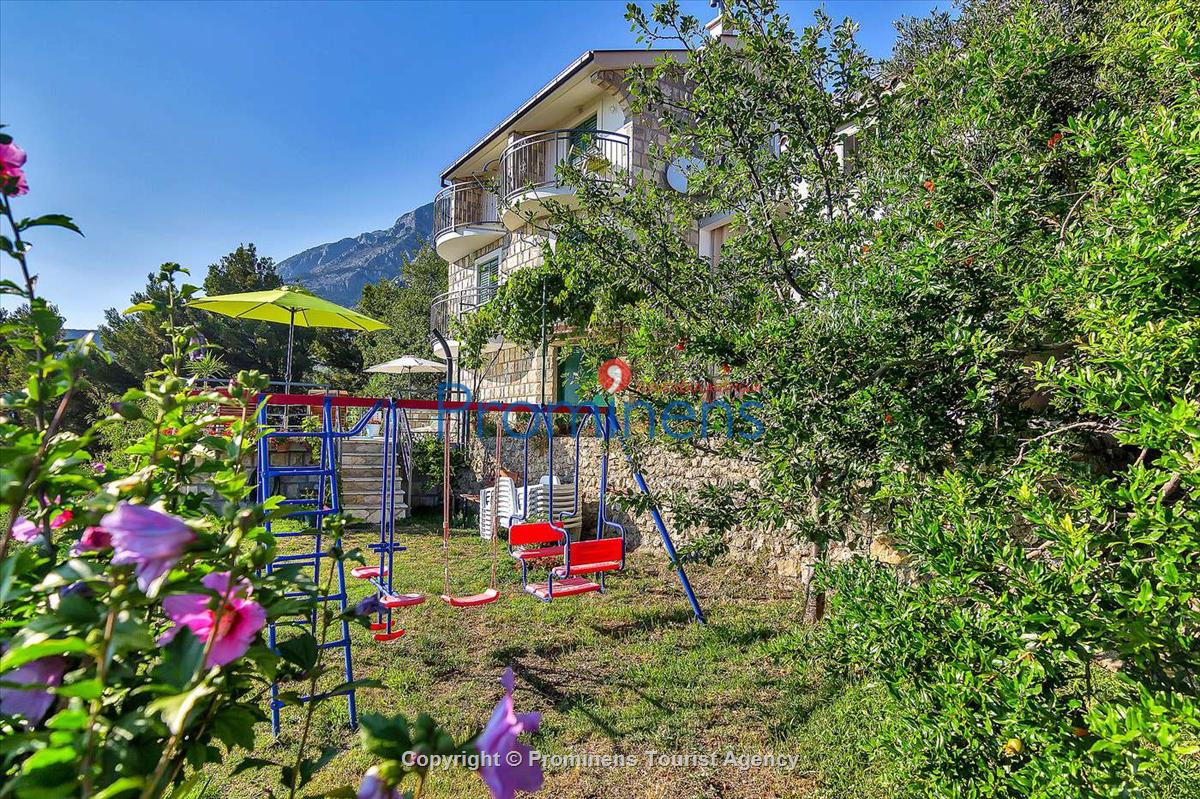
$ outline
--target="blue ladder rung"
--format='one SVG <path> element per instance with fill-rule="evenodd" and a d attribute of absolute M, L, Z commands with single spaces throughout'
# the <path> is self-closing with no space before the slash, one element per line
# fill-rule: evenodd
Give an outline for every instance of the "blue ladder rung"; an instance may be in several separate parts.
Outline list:
<path fill-rule="evenodd" d="M 321 517 L 334 514 L 340 512 L 340 509 L 328 508 L 324 509 L 301 510 L 288 513 L 284 518 L 290 518 L 308 515 Z M 275 533 L 276 536 L 302 535 L 306 533 Z"/>
<path fill-rule="evenodd" d="M 341 639 L 339 640 L 318 645 L 318 649 L 329 649 L 341 647 L 347 647 L 350 643 L 349 639 Z"/>
<path fill-rule="evenodd" d="M 382 552 L 386 551 L 397 552 L 402 552 L 407 550 L 407 546 L 375 543 L 376 544 L 370 544 L 368 548 L 376 552 Z"/>
<path fill-rule="evenodd" d="M 280 563 L 304 561 L 310 561 L 314 563 L 320 558 L 326 556 L 326 553 L 305 553 L 303 554 L 279 555 L 274 558 L 272 563 Z"/>
<path fill-rule="evenodd" d="M 303 467 L 270 467 L 265 471 L 265 475 L 268 479 L 277 476 L 334 476 L 334 470 L 329 468 L 305 466 Z"/>
<path fill-rule="evenodd" d="M 345 594 L 338 594 L 324 597 L 317 597 L 316 601 L 320 602 L 327 601 L 339 601 L 345 598 Z M 285 592 L 282 597 L 289 598 L 309 597 L 309 594 L 302 592 Z"/>
<path fill-rule="evenodd" d="M 298 697 L 298 702 L 305 703 L 317 700 L 321 700 L 338 696 L 345 696 L 353 693 L 353 689 L 350 690 L 325 692 L 311 695 L 303 695 Z M 274 708 L 282 708 L 287 706 L 287 703 L 277 699 L 272 699 L 270 705 Z"/>

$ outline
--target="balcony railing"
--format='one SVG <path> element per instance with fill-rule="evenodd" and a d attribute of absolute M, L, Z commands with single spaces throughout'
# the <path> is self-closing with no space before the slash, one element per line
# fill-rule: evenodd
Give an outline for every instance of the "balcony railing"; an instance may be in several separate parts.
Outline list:
<path fill-rule="evenodd" d="M 457 231 L 463 228 L 491 226 L 498 226 L 500 222 L 497 198 L 494 192 L 488 190 L 479 182 L 472 181 L 450 185 L 440 191 L 434 198 L 434 211 L 433 234 L 435 239 L 445 233 Z"/>
<path fill-rule="evenodd" d="M 431 330 L 438 330 L 444 334 L 448 334 L 454 321 L 462 315 L 473 311 L 494 298 L 498 287 L 494 285 L 472 287 L 446 292 L 434 298 L 430 308 L 430 320 Z"/>
<path fill-rule="evenodd" d="M 579 168 L 592 179 L 606 181 L 624 180 L 629 168 L 629 137 L 620 133 L 591 129 L 564 129 L 539 132 L 514 141 L 502 153 L 500 163 L 500 196 L 505 204 L 517 204 L 525 193 L 549 190 L 555 193 L 562 188 L 558 178 L 559 164 L 569 163 Z"/>

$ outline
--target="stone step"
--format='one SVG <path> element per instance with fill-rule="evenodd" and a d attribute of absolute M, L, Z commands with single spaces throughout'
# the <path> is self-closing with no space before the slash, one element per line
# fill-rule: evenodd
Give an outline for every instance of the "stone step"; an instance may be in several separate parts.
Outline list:
<path fill-rule="evenodd" d="M 383 461 L 382 452 L 368 453 L 348 453 L 343 451 L 339 462 L 344 466 L 351 465 L 366 465 L 373 464 L 377 466 L 381 465 Z M 398 464 L 402 461 L 398 453 L 395 460 Z"/>
<path fill-rule="evenodd" d="M 378 506 L 381 500 L 380 492 L 377 486 L 374 490 L 358 489 L 351 487 L 343 487 L 341 494 L 341 499 L 344 506 Z M 405 503 L 401 492 L 397 491 L 395 501 L 397 507 Z"/>

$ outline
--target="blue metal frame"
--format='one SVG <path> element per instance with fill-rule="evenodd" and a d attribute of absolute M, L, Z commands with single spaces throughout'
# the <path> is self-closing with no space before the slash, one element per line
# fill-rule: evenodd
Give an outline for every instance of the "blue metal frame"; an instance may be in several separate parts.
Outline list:
<path fill-rule="evenodd" d="M 266 529 L 278 538 L 313 537 L 313 551 L 309 553 L 277 556 L 265 569 L 269 575 L 277 566 L 286 563 L 306 563 L 312 566 L 314 583 L 319 587 L 322 560 L 331 557 L 331 553 L 323 550 L 324 518 L 341 512 L 335 446 L 335 441 L 357 435 L 364 429 L 368 421 L 382 408 L 392 408 L 391 401 L 378 400 L 362 417 L 351 431 L 337 432 L 333 426 L 332 397 L 326 396 L 322 404 L 322 429 L 318 431 L 269 431 L 262 435 L 258 447 L 258 500 L 263 503 L 271 496 L 273 479 L 282 475 L 319 477 L 315 499 L 294 498 L 282 500 L 285 506 L 313 506 L 288 513 L 286 518 L 311 517 L 311 529 L 298 532 L 274 532 L 271 521 L 266 523 Z M 289 467 L 271 465 L 270 440 L 290 438 L 318 439 L 320 448 L 317 466 Z M 348 605 L 345 568 L 342 560 L 335 560 L 337 575 L 337 589 L 335 593 L 317 597 L 320 602 L 337 602 L 342 615 L 340 639 L 323 643 L 321 649 L 342 648 L 345 682 L 353 682 L 353 674 L 349 621 L 343 617 Z M 278 736 L 280 729 L 280 711 L 285 704 L 278 699 L 278 683 L 272 683 L 270 707 L 273 735 Z M 356 692 L 352 689 L 346 692 L 351 729 L 357 729 Z M 258 424 L 266 430 L 268 400 L 263 400 L 258 407 Z M 268 646 L 277 651 L 277 623 L 273 622 L 268 627 Z M 315 609 L 309 620 L 310 629 L 316 634 L 317 615 Z M 381 531 L 387 526 L 386 513 L 381 522 Z M 301 697 L 301 701 L 311 701 L 317 697 Z M 304 596 L 300 591 L 288 596 Z"/>

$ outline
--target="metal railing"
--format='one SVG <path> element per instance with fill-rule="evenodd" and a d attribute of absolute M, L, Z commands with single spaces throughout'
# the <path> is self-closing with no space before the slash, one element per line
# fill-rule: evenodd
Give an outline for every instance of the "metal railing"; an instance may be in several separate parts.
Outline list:
<path fill-rule="evenodd" d="M 446 292 L 435 297 L 430 306 L 430 320 L 431 330 L 438 330 L 445 334 L 449 334 L 452 323 L 463 314 L 469 313 L 493 299 L 499 285 L 489 285 L 487 286 L 478 286 Z"/>
<path fill-rule="evenodd" d="M 626 180 L 630 166 L 629 149 L 629 137 L 623 134 L 595 129 L 562 129 L 539 132 L 519 139 L 507 146 L 500 157 L 500 197 L 507 205 L 524 192 L 535 189 L 560 186 L 558 168 L 560 164 L 569 163 L 579 168 L 591 179 L 610 182 Z"/>
<path fill-rule="evenodd" d="M 434 210 L 433 235 L 435 239 L 444 233 L 467 227 L 491 225 L 500 225 L 497 195 L 476 180 L 446 186 L 434 197 Z"/>

